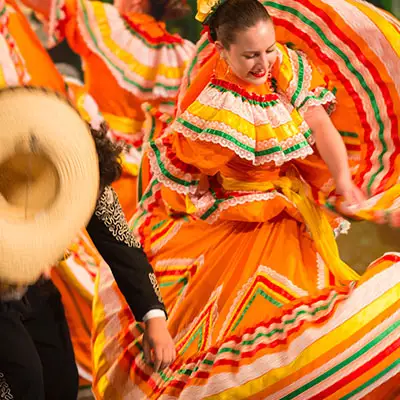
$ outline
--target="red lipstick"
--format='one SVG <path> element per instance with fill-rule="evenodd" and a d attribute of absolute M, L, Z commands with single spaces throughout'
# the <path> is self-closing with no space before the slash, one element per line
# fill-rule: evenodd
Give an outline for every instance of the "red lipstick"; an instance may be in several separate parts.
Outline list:
<path fill-rule="evenodd" d="M 254 73 L 256 72 L 251 72 L 252 75 L 256 78 L 262 78 L 266 75 L 266 71 L 261 71 L 263 72 Z"/>

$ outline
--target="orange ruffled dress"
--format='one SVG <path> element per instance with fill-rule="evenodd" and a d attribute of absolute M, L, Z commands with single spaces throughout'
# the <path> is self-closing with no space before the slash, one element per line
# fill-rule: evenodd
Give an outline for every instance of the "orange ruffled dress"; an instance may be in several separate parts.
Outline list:
<path fill-rule="evenodd" d="M 387 254 L 374 262 L 362 277 L 340 261 L 332 230 L 339 232 L 345 227 L 342 219 L 324 211 L 318 204 L 327 202 L 340 209 L 326 168 L 313 145 L 312 134 L 302 117 L 305 109 L 321 104 L 331 112 L 335 103 L 333 83 L 336 87 L 337 104 L 332 118 L 353 142 L 347 141 L 355 178 L 361 186 L 382 161 L 376 154 L 382 147 L 373 148 L 380 127 L 373 124 L 371 112 L 380 113 L 383 124 L 397 124 L 397 114 L 391 113 L 384 119 L 385 108 L 399 97 L 393 92 L 377 109 L 356 101 L 363 93 L 361 89 L 348 96 L 339 80 L 332 82 L 317 70 L 323 71 L 322 61 L 314 64 L 304 53 L 279 45 L 279 58 L 274 68 L 270 84 L 254 87 L 240 81 L 228 71 L 224 62 L 210 52 L 192 77 L 181 101 L 179 115 L 172 124 L 157 120 L 153 128 L 165 129 L 150 143 L 144 177 L 150 180 L 133 223 L 156 272 L 169 315 L 169 329 L 175 340 L 179 356 L 169 368 L 157 373 L 144 363 L 141 345 L 142 327 L 136 323 L 106 270 L 100 270 L 94 304 L 94 390 L 98 399 L 319 399 L 394 398 L 399 390 L 400 352 L 400 253 Z M 345 10 L 351 16 L 380 19 L 374 35 L 390 32 L 392 43 L 398 43 L 399 34 L 384 14 L 357 1 L 335 0 L 333 7 L 339 3 L 339 11 L 328 9 L 326 2 L 286 1 L 269 3 L 281 8 L 290 7 L 297 19 L 313 27 L 315 40 L 331 31 L 340 36 L 344 34 L 349 45 L 357 39 L 349 29 L 336 29 Z M 355 217 L 374 220 L 386 204 L 396 207 L 399 146 L 386 147 L 390 157 L 384 157 L 386 178 L 369 187 L 372 195 L 364 209 L 355 212 Z M 399 130 L 384 130 L 379 140 L 397 143 Z M 386 79 L 384 68 L 375 81 L 388 82 L 389 93 L 399 81 Z M 361 123 L 354 107 L 365 114 L 371 130 Z M 388 42 L 380 41 L 381 50 L 394 55 L 395 49 L 388 50 Z M 319 43 L 312 50 L 325 54 L 328 48 Z M 300 35 L 307 30 L 297 23 L 291 28 Z M 335 25 L 322 25 L 323 20 L 336 16 Z M 360 82 L 368 74 L 352 68 Z M 376 93 L 378 89 L 373 78 L 368 83 Z M 397 102 L 392 109 L 399 111 Z"/>
<path fill-rule="evenodd" d="M 126 146 L 123 157 L 124 172 L 122 178 L 114 185 L 124 210 L 129 219 L 136 208 L 136 182 L 140 163 L 143 140 L 142 127 L 145 117 L 141 107 L 143 102 L 147 101 L 166 112 L 173 114 L 179 86 L 188 61 L 194 49 L 194 44 L 168 32 L 163 22 L 157 21 L 149 15 L 131 12 L 121 15 L 115 6 L 98 1 L 76 0 L 23 0 L 26 5 L 32 8 L 42 15 L 48 23 L 50 41 L 51 45 L 66 37 L 71 48 L 81 56 L 85 75 L 85 88 L 98 104 L 101 113 L 111 128 L 110 133 L 112 139 L 123 142 Z"/>

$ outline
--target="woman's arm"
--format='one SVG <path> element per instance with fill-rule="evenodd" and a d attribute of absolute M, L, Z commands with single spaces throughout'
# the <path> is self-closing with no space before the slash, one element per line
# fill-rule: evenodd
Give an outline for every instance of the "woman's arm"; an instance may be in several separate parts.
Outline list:
<path fill-rule="evenodd" d="M 330 118 L 322 106 L 316 106 L 310 108 L 305 114 L 305 120 L 310 127 L 316 141 L 317 148 L 323 159 L 326 163 L 335 181 L 339 181 L 343 179 L 351 179 L 351 175 L 349 167 L 346 148 L 342 139 L 339 133 L 333 124 Z"/>
<path fill-rule="evenodd" d="M 363 193 L 353 183 L 349 166 L 346 148 L 342 139 L 339 133 L 333 124 L 330 118 L 322 106 L 309 107 L 304 116 L 305 120 L 313 133 L 316 143 L 317 148 L 322 158 L 327 165 L 335 181 L 337 193 L 343 195 L 346 201 L 351 204 L 359 203 L 365 200 Z"/>

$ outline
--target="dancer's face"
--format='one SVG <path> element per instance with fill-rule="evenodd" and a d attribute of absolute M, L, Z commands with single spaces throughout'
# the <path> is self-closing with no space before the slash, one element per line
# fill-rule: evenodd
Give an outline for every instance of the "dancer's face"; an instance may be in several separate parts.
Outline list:
<path fill-rule="evenodd" d="M 235 41 L 230 44 L 229 48 L 224 48 L 221 42 L 216 42 L 216 44 L 221 56 L 228 64 L 234 74 L 243 80 L 254 85 L 260 85 L 265 83 L 268 77 L 270 71 L 277 57 L 275 31 L 272 21 L 261 20 L 252 27 L 238 32 L 235 36 Z"/>

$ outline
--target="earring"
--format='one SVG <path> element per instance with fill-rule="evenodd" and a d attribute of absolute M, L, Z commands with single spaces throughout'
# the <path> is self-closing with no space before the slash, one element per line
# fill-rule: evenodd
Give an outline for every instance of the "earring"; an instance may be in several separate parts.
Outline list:
<path fill-rule="evenodd" d="M 267 75 L 267 82 L 266 82 L 271 92 L 276 92 L 276 88 L 274 83 L 272 79 L 272 73 L 270 70 Z"/>

